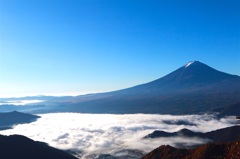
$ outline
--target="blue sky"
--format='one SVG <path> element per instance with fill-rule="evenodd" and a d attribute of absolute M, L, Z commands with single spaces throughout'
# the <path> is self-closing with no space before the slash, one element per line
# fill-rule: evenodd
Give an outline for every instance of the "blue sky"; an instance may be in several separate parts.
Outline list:
<path fill-rule="evenodd" d="M 132 0 L 0 0 L 0 97 L 7 96 L 18 96 L 44 94 L 60 95 L 67 94 L 77 94 L 115 90 L 148 82 L 163 76 L 192 60 L 198 60 L 224 72 L 240 75 L 240 2 L 236 0 Z"/>

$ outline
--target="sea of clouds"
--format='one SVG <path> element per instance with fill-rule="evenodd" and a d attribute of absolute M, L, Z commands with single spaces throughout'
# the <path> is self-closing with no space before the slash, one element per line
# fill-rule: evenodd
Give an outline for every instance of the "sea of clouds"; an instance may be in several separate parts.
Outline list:
<path fill-rule="evenodd" d="M 70 113 L 52 113 L 50 114 L 40 114 L 41 118 L 34 122 L 27 124 L 21 124 L 16 126 L 12 129 L 0 131 L 0 134 L 8 135 L 13 134 L 20 134 L 28 137 L 34 140 L 45 142 L 52 146 L 60 149 L 69 150 L 76 153 L 79 158 L 87 159 L 94 158 L 104 158 L 104 154 L 109 154 L 118 158 L 133 159 L 141 158 L 142 155 L 152 150 L 161 145 L 171 145 L 176 147 L 180 144 L 187 146 L 209 142 L 206 139 L 194 138 L 173 137 L 169 138 L 143 139 L 143 137 L 155 130 L 160 130 L 168 132 L 174 132 L 184 128 L 187 128 L 193 131 L 206 132 L 222 128 L 231 126 L 236 124 L 236 120 L 232 117 L 218 119 L 213 115 L 183 115 L 179 116 L 167 115 L 143 114 L 114 115 L 112 114 L 92 114 Z M 105 159 L 109 157 L 109 155 L 105 155 Z"/>

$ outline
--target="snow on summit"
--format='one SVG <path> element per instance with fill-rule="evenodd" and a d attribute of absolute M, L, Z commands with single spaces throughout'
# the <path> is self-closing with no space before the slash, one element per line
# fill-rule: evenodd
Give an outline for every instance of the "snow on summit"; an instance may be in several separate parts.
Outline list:
<path fill-rule="evenodd" d="M 185 66 L 185 68 L 186 68 L 195 62 L 196 61 L 192 61 L 188 62 Z"/>

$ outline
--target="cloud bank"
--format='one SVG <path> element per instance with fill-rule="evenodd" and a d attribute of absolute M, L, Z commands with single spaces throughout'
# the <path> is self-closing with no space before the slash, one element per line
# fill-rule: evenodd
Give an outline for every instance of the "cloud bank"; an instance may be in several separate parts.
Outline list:
<path fill-rule="evenodd" d="M 170 132 L 174 132 L 184 128 L 187 128 L 194 131 L 205 132 L 234 125 L 236 122 L 234 118 L 229 117 L 218 120 L 212 115 L 186 115 L 182 116 L 164 115 L 142 114 L 117 115 L 109 114 L 92 114 L 70 113 L 53 113 L 49 114 L 42 114 L 40 119 L 33 123 L 17 125 L 13 129 L 2 131 L 0 133 L 5 135 L 16 134 L 20 134 L 28 137 L 34 140 L 42 141 L 47 143 L 51 146 L 62 149 L 72 150 L 76 151 L 81 158 L 94 158 L 100 154 L 111 154 L 117 156 L 131 155 L 135 156 L 141 156 L 141 153 L 146 153 L 161 145 L 167 145 L 178 146 L 180 143 L 187 146 L 195 144 L 199 144 L 207 142 L 207 140 L 196 138 L 183 138 L 179 137 L 150 139 L 143 139 L 141 138 L 155 130 L 160 130 Z"/>

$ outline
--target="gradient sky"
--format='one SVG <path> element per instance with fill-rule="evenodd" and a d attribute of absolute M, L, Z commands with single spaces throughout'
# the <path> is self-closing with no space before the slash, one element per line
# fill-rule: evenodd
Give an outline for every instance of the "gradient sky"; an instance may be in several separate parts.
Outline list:
<path fill-rule="evenodd" d="M 110 91 L 148 82 L 163 76 L 192 60 L 197 60 L 217 69 L 232 74 L 240 75 L 240 0 L 234 0 L 119 0 L 0 0 L 0 97 L 34 95 L 53 95 L 76 94 L 95 92 Z"/>

